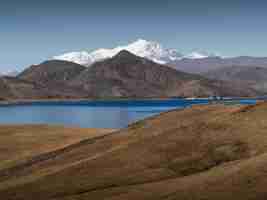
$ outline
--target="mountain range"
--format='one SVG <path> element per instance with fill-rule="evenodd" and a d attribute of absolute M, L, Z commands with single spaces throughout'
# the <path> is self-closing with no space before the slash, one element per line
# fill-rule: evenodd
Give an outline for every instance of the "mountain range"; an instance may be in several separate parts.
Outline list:
<path fill-rule="evenodd" d="M 133 54 L 125 50 L 121 50 L 118 54 L 111 58 L 96 62 L 89 67 L 86 67 L 72 62 L 56 60 L 45 61 L 39 65 L 33 65 L 25 70 L 17 76 L 18 80 L 28 81 L 44 89 L 44 96 L 62 98 L 93 98 L 126 97 L 131 98 L 154 97 L 198 97 L 221 96 L 254 96 L 262 94 L 254 89 L 222 80 L 215 80 L 209 79 L 197 74 L 186 73 L 164 65 L 156 63 L 146 58 L 140 57 Z"/>
<path fill-rule="evenodd" d="M 216 56 L 214 57 L 209 57 L 193 59 L 183 58 L 183 59 L 170 62 L 168 65 L 173 67 L 178 70 L 180 70 L 191 73 L 200 73 L 198 74 L 206 73 L 211 70 L 216 70 L 227 67 L 237 66 L 241 67 L 243 66 L 248 67 L 250 66 L 255 67 L 262 67 L 267 68 L 267 57 L 255 57 L 247 56 L 231 57 L 225 58 Z"/>
<path fill-rule="evenodd" d="M 221 96 L 261 96 L 267 94 L 267 58 L 246 57 L 224 58 L 209 54 L 202 54 L 195 51 L 189 55 L 184 55 L 173 49 L 165 49 L 158 43 L 139 39 L 139 40 L 127 46 L 117 47 L 113 49 L 100 49 L 90 53 L 84 52 L 68 53 L 29 67 L 17 75 L 7 76 L 0 76 L 0 99 L 68 98 L 99 98 L 122 97 L 135 98 L 158 97 L 198 97 Z"/>

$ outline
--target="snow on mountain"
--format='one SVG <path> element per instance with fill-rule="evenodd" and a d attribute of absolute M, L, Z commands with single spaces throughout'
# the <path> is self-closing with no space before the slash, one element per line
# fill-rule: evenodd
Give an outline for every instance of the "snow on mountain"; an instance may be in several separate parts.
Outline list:
<path fill-rule="evenodd" d="M 195 59 L 201 59 L 209 57 L 209 55 L 205 53 L 204 54 L 202 53 L 197 52 L 193 52 L 189 54 L 183 57 L 186 57 L 184 58 Z"/>
<path fill-rule="evenodd" d="M 91 64 L 93 61 L 94 63 L 94 59 L 88 52 L 84 51 L 80 51 L 82 52 L 72 52 L 68 53 L 58 56 L 53 57 L 53 59 L 60 60 L 68 61 L 80 64 L 80 65 L 84 65 L 87 66 Z"/>
<path fill-rule="evenodd" d="M 138 40 L 126 46 L 121 46 L 111 49 L 99 49 L 89 53 L 89 52 L 84 51 L 80 52 L 73 52 L 64 54 L 59 56 L 56 56 L 52 59 L 71 61 L 79 64 L 88 66 L 97 61 L 104 60 L 102 59 L 110 58 L 114 56 L 118 53 L 123 50 L 126 50 L 138 56 L 147 58 L 154 61 L 158 63 L 164 64 L 175 60 L 180 59 L 184 56 L 176 51 L 177 50 L 171 49 L 164 49 L 159 43 L 155 42 L 148 41 L 141 39 Z"/>
<path fill-rule="evenodd" d="M 205 52 L 197 52 L 195 51 L 191 53 L 184 56 L 184 58 L 193 59 L 201 59 L 211 57 L 220 57 L 219 54 L 213 54 Z"/>
<path fill-rule="evenodd" d="M 0 73 L 0 76 L 8 76 L 13 77 L 17 76 L 20 72 L 17 70 L 6 70 L 8 71 L 4 71 Z"/>
<path fill-rule="evenodd" d="M 113 57 L 121 51 L 126 50 L 138 56 L 146 58 L 158 63 L 164 64 L 184 58 L 192 58 L 190 59 L 203 58 L 207 57 L 210 55 L 194 52 L 188 55 L 184 55 L 180 53 L 174 49 L 166 49 L 160 44 L 156 42 L 144 40 L 139 38 L 138 40 L 126 46 L 121 46 L 111 49 L 99 49 L 92 52 L 88 52 L 84 51 L 80 52 L 73 52 L 53 57 L 53 59 L 59 60 L 63 60 L 72 62 L 87 66 L 89 66 L 94 62 Z"/>

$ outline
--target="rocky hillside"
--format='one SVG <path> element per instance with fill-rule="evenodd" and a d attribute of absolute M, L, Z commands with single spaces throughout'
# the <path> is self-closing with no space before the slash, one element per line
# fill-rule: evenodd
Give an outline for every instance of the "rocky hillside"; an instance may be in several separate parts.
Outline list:
<path fill-rule="evenodd" d="M 85 200 L 89 199 L 100 200 L 106 199 L 119 200 L 151 199 L 156 200 L 198 200 L 202 199 L 209 200 L 265 200 L 267 193 L 266 189 L 267 179 L 266 171 L 267 159 L 267 138 L 266 131 L 267 103 L 250 106 L 229 106 L 219 105 L 197 106 L 183 110 L 171 111 L 131 125 L 126 129 L 97 137 L 91 138 L 64 148 L 29 158 L 17 165 L 0 171 L 0 194 L 3 199 L 14 200 L 70 200 L 74 199 Z"/>
<path fill-rule="evenodd" d="M 240 84 L 247 85 L 250 87 L 255 89 L 255 90 L 267 92 L 267 68 L 262 67 L 246 66 L 229 66 L 231 67 L 226 67 L 215 70 L 211 70 L 206 73 L 202 74 L 208 78 L 213 79 L 227 81 L 236 82 Z"/>
<path fill-rule="evenodd" d="M 49 92 L 48 96 L 60 98 L 61 97 L 68 97 L 72 98 L 79 97 L 84 97 L 84 94 L 81 88 L 72 87 L 68 84 L 71 80 L 82 72 L 86 67 L 71 62 L 55 60 L 50 60 L 52 61 L 47 61 L 40 64 L 31 66 L 18 75 L 17 78 L 24 80 L 30 81 L 41 86 L 43 88 Z"/>
<path fill-rule="evenodd" d="M 64 84 L 68 81 L 69 81 L 86 69 L 84 66 L 70 62 L 64 61 L 54 60 L 50 60 L 52 61 L 47 61 L 42 63 L 38 65 L 33 65 L 28 68 L 18 75 L 18 78 L 29 80 L 46 86 L 46 85 L 55 84 L 60 84 L 64 83 Z"/>
<path fill-rule="evenodd" d="M 70 83 L 71 86 L 80 87 L 84 90 L 88 91 L 88 96 L 105 97 L 158 97 L 181 96 L 191 97 L 192 96 L 200 97 L 217 95 L 224 96 L 251 96 L 256 95 L 255 91 L 248 88 L 245 88 L 221 81 L 212 81 L 197 75 L 182 72 L 163 65 L 158 64 L 144 58 L 136 56 L 128 51 L 122 51 L 114 57 L 94 64 L 92 66 L 85 70 L 73 80 Z"/>
<path fill-rule="evenodd" d="M 71 83 L 73 85 L 82 87 L 87 90 L 90 96 L 116 96 L 141 97 L 158 96 L 156 97 L 165 96 L 175 96 L 177 87 L 187 81 L 196 79 L 198 80 L 202 78 L 197 75 L 193 75 L 177 71 L 168 67 L 158 64 L 144 58 L 138 57 L 127 51 L 122 51 L 114 57 L 94 64 L 74 79 Z"/>
<path fill-rule="evenodd" d="M 0 99 L 2 100 L 15 99 L 22 99 L 33 98 L 37 99 L 41 98 L 45 98 L 49 97 L 52 92 L 47 90 L 47 89 L 38 84 L 34 82 L 18 78 L 12 77 L 2 76 L 4 77 L 0 77 Z"/>

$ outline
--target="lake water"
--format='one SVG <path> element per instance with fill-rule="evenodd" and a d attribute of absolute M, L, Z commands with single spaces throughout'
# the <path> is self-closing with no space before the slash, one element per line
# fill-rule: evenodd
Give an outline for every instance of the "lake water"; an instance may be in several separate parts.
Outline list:
<path fill-rule="evenodd" d="M 134 122 L 159 113 L 173 109 L 181 109 L 194 104 L 205 104 L 209 102 L 208 100 L 204 99 L 187 100 L 181 99 L 170 99 L 168 100 L 126 100 L 104 101 L 89 101 L 69 102 L 65 101 L 59 102 L 42 102 L 26 103 L 18 105 L 14 105 L 0 106 L 0 124 L 49 124 L 69 126 L 79 127 L 100 128 L 122 128 Z M 252 104 L 256 103 L 255 99 L 243 99 L 243 100 L 227 101 L 231 103 Z"/>

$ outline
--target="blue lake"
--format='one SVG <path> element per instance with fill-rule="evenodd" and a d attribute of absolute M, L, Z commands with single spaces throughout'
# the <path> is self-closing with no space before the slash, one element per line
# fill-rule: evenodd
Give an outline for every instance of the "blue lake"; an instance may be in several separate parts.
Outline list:
<path fill-rule="evenodd" d="M 81 101 L 71 102 L 67 101 L 53 102 L 35 102 L 10 105 L 0 105 L 0 124 L 49 124 L 69 126 L 79 127 L 100 128 L 122 128 L 134 122 L 159 113 L 173 109 L 181 109 L 196 104 L 206 104 L 210 101 L 206 99 L 184 100 L 186 99 L 171 99 L 167 100 L 125 100 L 103 101 Z M 228 100 L 225 102 L 232 104 L 240 103 L 241 104 L 252 104 L 256 103 L 256 99 L 236 99 L 234 100 Z"/>

